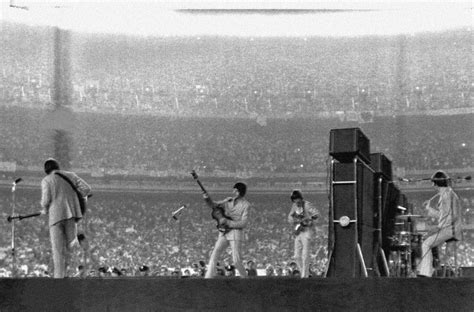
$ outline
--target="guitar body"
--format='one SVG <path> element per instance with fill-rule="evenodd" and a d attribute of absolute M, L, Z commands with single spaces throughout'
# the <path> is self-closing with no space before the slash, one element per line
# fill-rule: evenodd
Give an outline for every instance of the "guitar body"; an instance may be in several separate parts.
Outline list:
<path fill-rule="evenodd" d="M 311 221 L 317 219 L 317 216 L 312 216 L 311 218 L 307 219 L 302 216 L 298 215 L 293 217 L 301 219 L 300 220 L 300 221 L 295 227 L 293 233 L 296 236 L 298 236 L 301 232 L 305 230 L 306 227 L 310 225 Z"/>
<path fill-rule="evenodd" d="M 208 194 L 206 190 L 200 181 L 194 169 L 191 173 L 193 177 L 196 181 L 200 187 L 203 192 L 207 195 L 206 202 L 211 208 L 212 209 L 211 214 L 211 216 L 217 223 L 216 227 L 220 232 L 227 233 L 230 229 L 223 224 L 222 225 L 222 220 L 226 219 L 231 220 L 228 216 L 225 215 L 224 205 L 220 204 L 215 204 L 211 199 Z"/>
<path fill-rule="evenodd" d="M 225 233 L 229 231 L 229 230 L 226 226 L 221 223 L 221 220 L 226 219 L 231 220 L 225 214 L 224 208 L 223 205 L 213 205 L 211 215 L 213 219 L 217 221 L 217 227 L 220 232 L 224 232 Z"/>
<path fill-rule="evenodd" d="M 304 230 L 307 225 L 305 225 L 304 221 L 299 222 L 296 226 L 295 226 L 293 234 L 296 236 L 297 236 Z"/>

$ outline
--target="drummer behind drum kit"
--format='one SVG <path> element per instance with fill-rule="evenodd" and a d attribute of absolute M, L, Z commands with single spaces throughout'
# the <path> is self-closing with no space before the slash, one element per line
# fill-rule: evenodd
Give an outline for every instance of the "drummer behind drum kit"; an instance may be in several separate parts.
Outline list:
<path fill-rule="evenodd" d="M 390 237 L 391 241 L 390 270 L 392 277 L 416 277 L 416 262 L 421 256 L 422 233 L 418 232 L 418 228 L 416 222 L 417 219 L 423 218 L 421 215 L 407 214 L 408 209 L 399 205 L 397 208 L 403 212 L 395 217 L 395 228 L 394 235 Z"/>

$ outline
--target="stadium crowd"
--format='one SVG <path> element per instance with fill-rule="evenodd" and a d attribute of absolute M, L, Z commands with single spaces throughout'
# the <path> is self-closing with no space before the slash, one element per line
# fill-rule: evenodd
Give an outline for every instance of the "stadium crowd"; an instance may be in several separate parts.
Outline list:
<path fill-rule="evenodd" d="M 82 276 L 113 276 L 112 271 L 120 271 L 117 275 L 134 276 L 183 276 L 188 269 L 190 276 L 201 276 L 204 270 L 217 235 L 216 225 L 210 216 L 210 210 L 204 203 L 199 193 L 142 194 L 132 193 L 98 193 L 90 200 L 89 211 L 79 227 L 81 233 L 85 234 L 88 246 L 87 260 L 84 272 L 75 272 L 79 265 L 84 265 L 82 251 L 76 250 L 75 259 L 70 266 L 70 275 L 78 274 Z M 253 206 L 250 212 L 250 223 L 246 231 L 242 258 L 245 264 L 252 260 L 259 275 L 279 275 L 292 276 L 293 249 L 292 228 L 288 225 L 286 218 L 289 208 L 289 200 L 285 194 L 271 195 L 248 194 Z M 51 272 L 50 244 L 46 218 L 36 217 L 16 223 L 16 242 L 17 264 L 25 276 L 37 276 L 45 271 Z M 311 258 L 313 277 L 320 277 L 326 271 L 328 235 L 327 200 L 323 195 L 311 194 L 308 199 L 317 204 L 321 212 L 321 219 L 317 221 L 317 234 L 313 244 Z M 465 231 L 464 238 L 458 245 L 458 256 L 461 266 L 474 266 L 473 241 L 473 231 Z M 39 195 L 30 190 L 19 194 L 16 211 L 23 214 L 36 210 Z M 8 246 L 11 238 L 10 226 L 5 217 L 10 211 L 11 200 L 4 200 L 0 204 L 2 214 L 0 246 Z M 472 223 L 474 196 L 462 196 L 464 224 Z M 12 259 L 9 248 L 3 248 L 0 253 L 0 268 L 10 273 Z M 232 257 L 229 250 L 222 257 L 220 264 L 220 275 L 230 274 Z M 175 220 L 171 217 L 174 210 L 182 204 L 187 204 L 187 208 Z M 416 213 L 424 214 L 417 207 Z M 421 198 L 413 204 L 418 205 Z"/>
<path fill-rule="evenodd" d="M 97 174 L 114 172 L 162 175 L 178 175 L 183 168 L 196 168 L 216 174 L 220 172 L 237 172 L 242 176 L 249 176 L 282 173 L 325 172 L 326 166 L 329 129 L 359 126 L 371 140 L 372 151 L 383 152 L 393 160 L 396 167 L 411 170 L 442 168 L 465 168 L 473 163 L 472 141 L 472 114 L 452 116 L 432 115 L 433 111 L 444 109 L 454 110 L 472 107 L 472 84 L 468 70 L 470 57 L 469 30 L 407 36 L 348 38 L 191 38 L 145 38 L 115 35 L 89 35 L 73 33 L 63 38 L 70 54 L 73 114 L 61 124 L 55 123 L 60 118 L 50 112 L 53 90 L 55 28 L 33 27 L 2 22 L 2 76 L 0 87 L 1 130 L 7 140 L 0 148 L 0 162 L 15 162 L 18 166 L 34 167 L 47 155 L 57 134 L 52 129 L 63 129 L 65 137 L 73 142 L 72 167 L 95 170 Z M 416 117 L 427 112 L 431 117 Z"/>
<path fill-rule="evenodd" d="M 85 219 L 79 225 L 80 232 L 85 234 L 89 247 L 87 267 L 97 273 L 100 268 L 116 268 L 123 269 L 132 275 L 143 275 L 144 266 L 148 268 L 147 275 L 170 275 L 175 268 L 194 268 L 195 264 L 206 263 L 218 232 L 209 210 L 199 194 L 111 194 L 101 193 L 95 195 Z M 290 199 L 281 195 L 261 197 L 254 194 L 254 207 L 251 211 L 250 222 L 245 234 L 245 246 L 243 256 L 244 262 L 253 261 L 260 272 L 268 267 L 285 269 L 293 262 L 292 229 L 286 222 Z M 17 265 L 28 267 L 28 274 L 51 266 L 49 234 L 45 218 L 37 217 L 16 222 Z M 314 242 L 315 247 L 311 256 L 315 276 L 322 274 L 327 260 L 327 213 L 318 221 L 317 238 Z M 31 190 L 19 198 L 16 204 L 18 213 L 23 214 L 36 209 L 38 196 Z M 2 221 L 0 246 L 8 246 L 11 238 L 9 224 L 4 217 Z M 1 267 L 9 270 L 12 259 L 9 250 L 3 249 L 0 259 Z M 185 202 L 189 206 L 176 220 L 171 217 L 172 211 Z M 77 267 L 82 263 L 82 251 L 77 250 L 75 260 L 71 263 L 72 275 Z M 232 265 L 230 254 L 225 254 L 220 261 L 222 270 Z M 2 214 L 6 216 L 10 211 L 11 201 L 7 200 L 0 203 Z"/>
<path fill-rule="evenodd" d="M 470 30 L 459 30 L 440 33 L 360 38 L 279 38 L 187 37 L 166 38 L 158 37 L 146 38 L 116 35 L 89 35 L 72 32 L 63 42 L 70 57 L 70 77 L 72 86 L 74 107 L 90 111 L 108 111 L 187 116 L 267 117 L 296 116 L 319 116 L 322 112 L 349 111 L 376 111 L 390 114 L 431 110 L 463 108 L 472 106 L 471 57 Z M 53 82 L 55 28 L 25 26 L 2 22 L 2 99 L 9 103 L 47 105 L 51 98 Z"/>
<path fill-rule="evenodd" d="M 377 117 L 370 123 L 362 124 L 331 119 L 314 121 L 310 119 L 268 120 L 264 127 L 249 119 L 187 118 L 170 119 L 165 117 L 90 113 L 74 113 L 74 121 L 67 125 L 65 139 L 70 149 L 71 167 L 99 175 L 188 176 L 189 170 L 194 169 L 217 176 L 269 177 L 280 174 L 326 173 L 329 145 L 329 132 L 333 128 L 360 127 L 370 140 L 371 152 L 383 152 L 393 163 L 393 167 L 409 170 L 424 170 L 469 168 L 474 162 L 472 148 L 473 132 L 467 130 L 472 128 L 473 115 L 435 116 L 428 118 L 414 116 L 386 117 Z M 13 162 L 25 168 L 39 168 L 46 157 L 50 156 L 58 133 L 51 129 L 49 112 L 45 110 L 15 107 L 0 107 L 0 127 L 4 140 L 0 150 L 0 162 Z"/>

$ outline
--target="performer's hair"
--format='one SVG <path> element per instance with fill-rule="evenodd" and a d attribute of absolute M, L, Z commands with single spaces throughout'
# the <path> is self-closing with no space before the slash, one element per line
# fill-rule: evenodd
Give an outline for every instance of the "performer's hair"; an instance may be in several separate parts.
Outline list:
<path fill-rule="evenodd" d="M 51 158 L 48 158 L 44 164 L 44 168 L 45 172 L 47 175 L 51 173 L 54 170 L 58 170 L 60 169 L 59 164 L 55 159 Z"/>
<path fill-rule="evenodd" d="M 238 182 L 232 187 L 236 189 L 237 189 L 240 195 L 241 196 L 245 196 L 247 188 L 246 184 L 242 182 Z"/>
<path fill-rule="evenodd" d="M 295 201 L 297 199 L 303 199 L 303 198 L 302 194 L 300 190 L 295 190 L 297 189 L 293 190 L 291 195 L 290 197 L 291 201 Z"/>
<path fill-rule="evenodd" d="M 448 186 L 448 182 L 450 179 L 448 175 L 443 171 L 442 172 L 441 170 L 436 172 L 432 175 L 431 180 L 436 186 L 441 187 L 446 187 Z"/>

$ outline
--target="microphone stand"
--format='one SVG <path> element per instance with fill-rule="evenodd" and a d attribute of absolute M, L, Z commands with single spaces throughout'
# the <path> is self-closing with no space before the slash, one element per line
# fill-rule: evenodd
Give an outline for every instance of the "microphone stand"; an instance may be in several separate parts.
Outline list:
<path fill-rule="evenodd" d="M 181 269 L 182 263 L 182 242 L 183 238 L 182 228 L 182 223 L 181 218 L 178 218 L 179 238 L 179 251 L 178 262 Z"/>
<path fill-rule="evenodd" d="M 11 230 L 11 246 L 12 266 L 12 277 L 16 277 L 17 273 L 16 259 L 15 240 L 15 222 L 10 222 L 12 223 Z M 13 182 L 12 189 L 12 211 L 11 216 L 15 215 L 16 202 L 16 198 L 15 194 L 16 190 L 16 186 L 22 179 L 23 178 L 18 178 Z"/>
<path fill-rule="evenodd" d="M 401 182 L 414 183 L 424 181 L 434 181 L 439 180 L 437 181 L 444 180 L 453 181 L 457 182 L 464 181 L 470 181 L 472 180 L 472 176 L 468 175 L 463 177 L 459 176 L 455 178 L 446 178 L 448 179 L 442 178 L 435 179 L 429 178 L 412 178 L 400 177 L 397 179 Z"/>
<path fill-rule="evenodd" d="M 182 242 L 183 238 L 182 223 L 181 219 L 182 211 L 183 210 L 188 206 L 184 205 L 174 212 L 172 218 L 176 221 L 178 221 L 178 249 L 179 247 L 178 256 L 178 262 L 181 269 L 182 260 Z"/>

